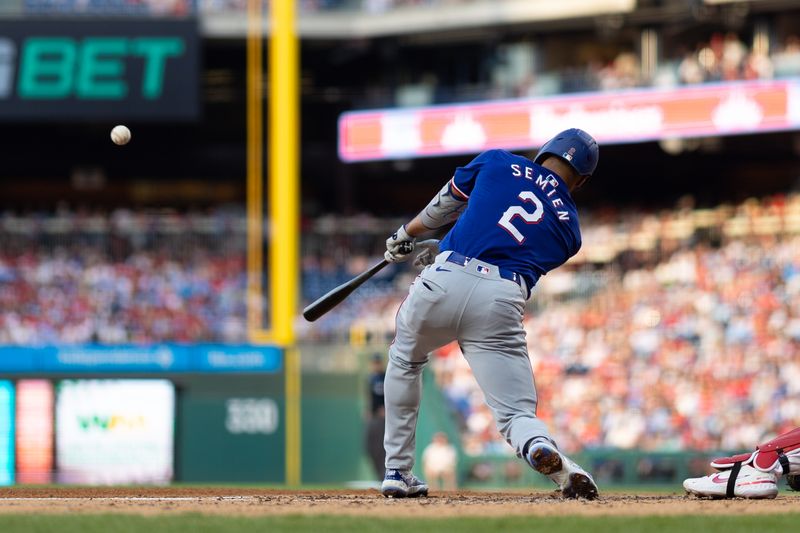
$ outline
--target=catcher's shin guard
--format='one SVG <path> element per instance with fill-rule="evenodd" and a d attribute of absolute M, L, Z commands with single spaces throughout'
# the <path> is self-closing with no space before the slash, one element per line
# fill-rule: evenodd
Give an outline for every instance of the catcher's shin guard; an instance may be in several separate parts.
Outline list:
<path fill-rule="evenodd" d="M 800 474 L 800 427 L 779 436 L 772 440 L 758 446 L 754 452 L 719 458 L 713 460 L 710 465 L 719 470 L 737 469 L 744 465 L 750 465 L 763 472 L 775 472 L 781 475 L 795 475 Z"/>

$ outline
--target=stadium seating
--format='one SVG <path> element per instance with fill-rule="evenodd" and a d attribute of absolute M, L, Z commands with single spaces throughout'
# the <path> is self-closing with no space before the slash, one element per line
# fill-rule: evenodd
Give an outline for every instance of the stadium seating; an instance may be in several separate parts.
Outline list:
<path fill-rule="evenodd" d="M 542 279 L 529 305 L 525 326 L 540 399 L 539 415 L 546 419 L 567 451 L 607 447 L 664 450 L 744 449 L 767 431 L 789 426 L 800 414 L 800 198 L 796 194 L 703 209 L 686 205 L 658 213 L 586 213 L 583 251 L 566 266 Z M 0 342 L 5 344 L 142 343 L 169 341 L 245 341 L 243 213 L 237 212 L 175 215 L 119 211 L 104 215 L 64 212 L 54 215 L 6 215 L 0 218 Z M 302 288 L 306 303 L 379 260 L 382 229 L 393 227 L 394 221 L 360 217 L 358 221 L 317 219 L 305 229 Z M 386 271 L 305 333 L 307 341 L 343 343 L 356 332 L 379 343 L 392 339 L 394 315 L 415 272 L 407 265 Z M 457 344 L 441 349 L 431 364 L 437 380 L 462 423 L 467 453 L 511 452 L 500 439 Z M 367 236 L 356 228 L 373 228 Z"/>

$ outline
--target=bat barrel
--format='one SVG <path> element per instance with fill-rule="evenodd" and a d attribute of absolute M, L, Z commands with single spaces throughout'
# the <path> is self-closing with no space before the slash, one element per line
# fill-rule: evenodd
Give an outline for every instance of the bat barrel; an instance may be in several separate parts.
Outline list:
<path fill-rule="evenodd" d="M 333 289 L 307 306 L 303 311 L 303 316 L 307 321 L 312 322 L 316 320 L 336 306 L 340 303 L 356 289 L 373 276 L 389 263 L 385 260 L 382 261 L 349 281 Z"/>

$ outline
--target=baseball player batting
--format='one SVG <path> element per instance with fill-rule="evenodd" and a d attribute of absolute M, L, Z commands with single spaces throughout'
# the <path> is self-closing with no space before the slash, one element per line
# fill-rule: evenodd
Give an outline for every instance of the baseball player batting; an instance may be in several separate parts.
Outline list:
<path fill-rule="evenodd" d="M 421 392 L 421 373 L 432 351 L 456 339 L 494 415 L 498 430 L 515 450 L 532 468 L 553 480 L 567 497 L 597 498 L 598 489 L 590 475 L 559 451 L 545 424 L 536 416 L 537 398 L 522 321 L 526 301 L 538 279 L 576 254 L 582 245 L 577 210 L 570 194 L 588 180 L 595 170 L 599 155 L 597 143 L 587 132 L 569 128 L 546 143 L 533 161 L 503 150 L 486 150 L 466 166 L 457 168 L 453 177 L 418 215 L 387 239 L 385 257 L 389 262 L 401 262 L 411 258 L 416 237 L 432 232 L 439 234 L 455 222 L 433 252 L 428 240 L 416 259 L 427 265 L 409 289 L 409 295 L 399 309 L 385 379 L 386 428 L 385 432 L 386 472 L 381 491 L 385 497 L 414 497 L 428 494 L 428 485 L 413 474 L 416 426 Z"/>

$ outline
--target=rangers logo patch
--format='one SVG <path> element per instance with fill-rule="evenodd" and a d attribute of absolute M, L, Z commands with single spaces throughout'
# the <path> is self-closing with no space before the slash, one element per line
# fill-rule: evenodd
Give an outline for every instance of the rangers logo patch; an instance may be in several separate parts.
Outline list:
<path fill-rule="evenodd" d="M 488 274 L 490 273 L 490 269 L 489 268 L 482 265 L 477 265 L 477 269 L 478 273 L 483 274 Z"/>

